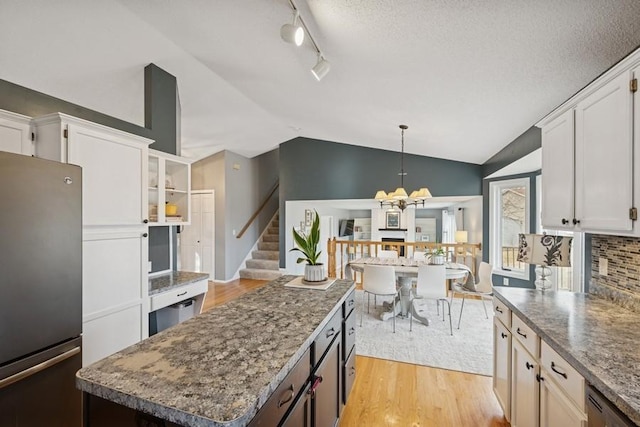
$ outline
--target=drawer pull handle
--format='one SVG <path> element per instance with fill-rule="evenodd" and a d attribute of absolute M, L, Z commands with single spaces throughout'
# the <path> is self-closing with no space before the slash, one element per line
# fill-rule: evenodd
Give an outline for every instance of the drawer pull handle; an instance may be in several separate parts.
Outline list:
<path fill-rule="evenodd" d="M 507 336 L 503 331 L 501 334 L 502 339 L 503 338 L 507 338 Z"/>
<path fill-rule="evenodd" d="M 187 294 L 187 291 L 185 291 L 176 295 L 178 296 L 176 297 L 179 297 Z"/>
<path fill-rule="evenodd" d="M 535 366 L 531 364 L 527 361 L 525 365 L 528 370 L 529 370 Z"/>
<path fill-rule="evenodd" d="M 355 327 L 354 329 L 353 327 L 349 329 L 348 335 L 353 335 L 355 332 Z"/>
<path fill-rule="evenodd" d="M 326 333 L 326 338 L 328 338 L 334 335 L 335 335 L 335 330 L 336 329 L 333 328 L 329 329 Z"/>
<path fill-rule="evenodd" d="M 498 306 L 495 307 L 496 312 L 503 313 L 503 310 Z"/>
<path fill-rule="evenodd" d="M 551 368 L 553 371 L 554 372 L 563 377 L 566 379 L 567 379 L 567 374 L 556 369 L 556 366 L 554 362 L 552 360 L 551 364 Z"/>
<path fill-rule="evenodd" d="M 319 376 L 315 377 L 313 384 L 309 391 L 306 393 L 310 395 L 312 399 L 315 398 L 316 390 L 317 388 L 323 380 L 323 378 L 322 376 Z"/>
<path fill-rule="evenodd" d="M 519 329 L 518 327 L 516 332 L 520 335 L 524 337 L 526 340 L 527 336 L 526 334 L 521 332 L 520 327 Z"/>
<path fill-rule="evenodd" d="M 289 388 L 285 390 L 287 394 L 286 398 L 283 401 L 282 399 L 278 401 L 278 408 L 282 407 L 284 405 L 292 400 L 294 396 L 294 386 L 292 383 Z"/>

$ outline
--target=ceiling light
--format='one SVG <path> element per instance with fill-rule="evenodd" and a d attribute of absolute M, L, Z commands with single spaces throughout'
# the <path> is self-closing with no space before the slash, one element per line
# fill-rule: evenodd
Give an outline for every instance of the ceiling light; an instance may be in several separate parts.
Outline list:
<path fill-rule="evenodd" d="M 294 15 L 293 24 L 284 24 L 281 28 L 280 33 L 283 40 L 289 43 L 293 43 L 297 46 L 301 46 L 304 40 L 304 31 L 303 26 L 297 23 L 300 14 L 296 11 Z"/>
<path fill-rule="evenodd" d="M 380 207 L 389 206 L 392 208 L 397 207 L 402 210 L 409 206 L 415 206 L 419 205 L 424 206 L 425 199 L 433 197 L 427 187 L 423 187 L 414 191 L 408 196 L 403 184 L 404 175 L 406 175 L 403 165 L 404 151 L 404 131 L 409 127 L 405 125 L 400 125 L 402 146 L 401 157 L 401 170 L 399 175 L 401 176 L 401 186 L 394 191 L 388 194 L 382 190 L 378 190 L 374 198 L 380 202 Z M 327 69 L 324 74 L 329 71 Z"/>
<path fill-rule="evenodd" d="M 316 64 L 311 71 L 315 78 L 319 81 L 329 72 L 330 68 L 330 63 L 319 54 L 318 56 L 318 60 Z"/>

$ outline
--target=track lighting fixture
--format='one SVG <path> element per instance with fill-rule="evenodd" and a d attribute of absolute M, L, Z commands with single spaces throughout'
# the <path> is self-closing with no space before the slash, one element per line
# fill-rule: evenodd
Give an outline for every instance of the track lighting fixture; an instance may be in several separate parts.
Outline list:
<path fill-rule="evenodd" d="M 330 71 L 330 63 L 324 57 L 317 44 L 310 33 L 296 6 L 292 0 L 289 0 L 290 5 L 294 13 L 293 23 L 283 25 L 280 32 L 282 39 L 287 42 L 296 44 L 296 46 L 300 46 L 304 42 L 305 32 L 317 54 L 317 62 L 311 70 L 311 72 L 315 78 L 319 81 Z"/>
<path fill-rule="evenodd" d="M 294 14 L 293 23 L 291 24 L 284 24 L 281 28 L 280 33 L 283 40 L 289 43 L 293 43 L 297 46 L 301 46 L 304 40 L 304 30 L 302 25 L 298 24 L 299 12 L 296 10 Z"/>
<path fill-rule="evenodd" d="M 314 77 L 319 81 L 329 72 L 330 68 L 330 62 L 323 58 L 322 53 L 318 53 L 318 60 L 316 64 L 311 71 Z"/>

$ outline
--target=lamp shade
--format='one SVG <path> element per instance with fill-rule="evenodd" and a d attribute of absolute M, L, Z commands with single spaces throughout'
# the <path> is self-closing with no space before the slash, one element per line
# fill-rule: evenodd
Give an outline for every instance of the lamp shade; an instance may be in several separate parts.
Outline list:
<path fill-rule="evenodd" d="M 375 200 L 384 200 L 388 198 L 387 194 L 385 191 L 381 190 L 378 190 L 375 196 Z"/>
<path fill-rule="evenodd" d="M 566 267 L 571 265 L 570 258 L 571 243 L 573 238 L 565 236 L 555 236 L 544 234 L 519 234 L 518 261 L 526 263 L 547 266 L 553 266 Z"/>
<path fill-rule="evenodd" d="M 458 243 L 467 243 L 468 241 L 468 232 L 463 230 L 460 230 L 455 232 L 455 242 Z"/>

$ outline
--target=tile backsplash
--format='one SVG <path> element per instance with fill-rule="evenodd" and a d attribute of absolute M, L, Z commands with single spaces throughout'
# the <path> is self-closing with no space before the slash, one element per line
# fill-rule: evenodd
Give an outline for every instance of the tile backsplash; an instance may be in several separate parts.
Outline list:
<path fill-rule="evenodd" d="M 591 266 L 591 281 L 589 285 L 589 292 L 598 294 L 616 300 L 629 308 L 640 308 L 640 238 L 600 235 L 592 235 Z M 606 276 L 599 274 L 601 257 L 607 259 L 608 267 Z"/>

